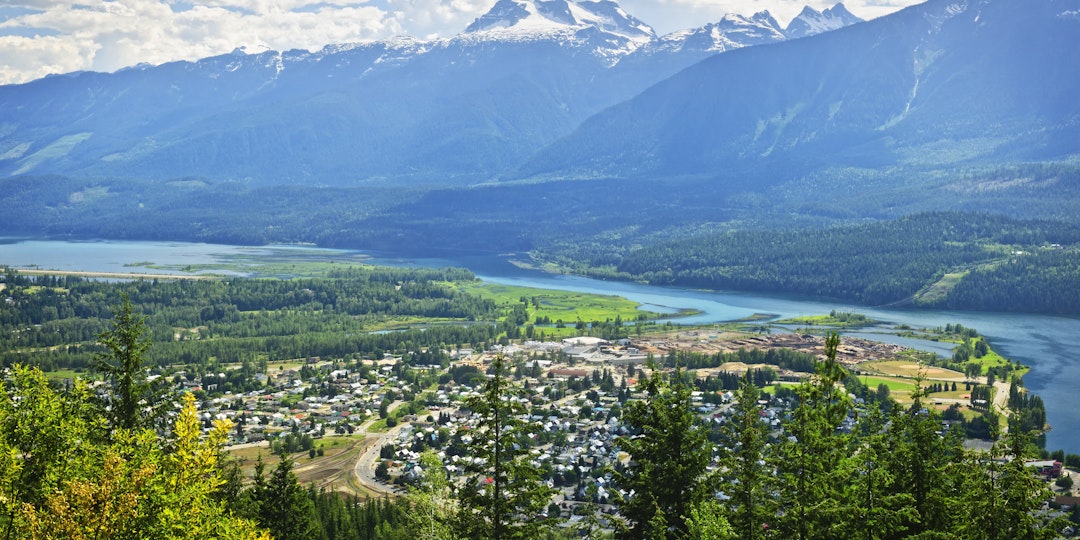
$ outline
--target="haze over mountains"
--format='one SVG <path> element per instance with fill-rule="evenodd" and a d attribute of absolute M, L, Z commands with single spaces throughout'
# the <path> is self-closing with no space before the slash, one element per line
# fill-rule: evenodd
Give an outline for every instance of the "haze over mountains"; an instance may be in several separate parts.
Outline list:
<path fill-rule="evenodd" d="M 487 181 L 510 170 L 596 112 L 632 96 L 652 84 L 705 57 L 725 50 L 785 40 L 787 32 L 766 12 L 749 17 L 732 15 L 715 24 L 658 38 L 650 27 L 611 2 L 501 0 L 454 38 L 430 41 L 407 38 L 364 44 L 331 45 L 316 53 L 296 51 L 225 55 L 200 61 L 136 67 L 113 74 L 73 73 L 0 89 L 0 174 L 116 175 L 134 178 L 196 177 L 249 180 L 261 183 L 299 182 L 345 184 L 376 179 L 432 183 Z M 796 37 L 860 21 L 839 5 L 821 14 L 809 8 L 788 26 Z"/>
<path fill-rule="evenodd" d="M 456 37 L 431 41 L 403 38 L 373 43 L 332 45 L 320 51 L 245 53 L 103 73 L 73 73 L 0 89 L 0 227 L 9 232 L 124 238 L 163 238 L 234 242 L 305 241 L 338 246 L 426 249 L 434 245 L 469 250 L 527 249 L 570 234 L 609 241 L 737 227 L 889 217 L 925 210 L 989 210 L 1021 217 L 1069 217 L 1079 215 L 1080 113 L 1080 13 L 1073 0 L 933 0 L 869 22 L 861 22 L 840 5 L 820 13 L 809 8 L 784 28 L 770 14 L 731 15 L 704 27 L 661 36 L 613 2 L 501 0 Z"/>

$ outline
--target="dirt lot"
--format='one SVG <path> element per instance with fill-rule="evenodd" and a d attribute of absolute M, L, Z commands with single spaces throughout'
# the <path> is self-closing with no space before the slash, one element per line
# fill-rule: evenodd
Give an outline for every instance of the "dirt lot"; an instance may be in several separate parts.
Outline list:
<path fill-rule="evenodd" d="M 314 483 L 319 487 L 334 491 L 346 491 L 357 492 L 355 483 L 352 479 L 352 471 L 359 455 L 374 439 L 354 439 L 342 437 L 330 437 L 323 439 L 316 439 L 315 444 L 316 448 L 322 447 L 325 455 L 311 459 L 306 451 L 289 454 L 294 463 L 294 471 L 300 483 L 306 485 Z M 238 460 L 245 478 L 251 479 L 257 460 L 261 455 L 264 465 L 264 475 L 268 475 L 277 465 L 279 459 L 271 453 L 268 446 L 250 446 L 229 450 L 229 454 Z"/>
<path fill-rule="evenodd" d="M 735 352 L 740 349 L 761 349 L 788 348 L 824 357 L 824 337 L 815 335 L 787 333 L 781 334 L 764 334 L 758 335 L 727 332 L 721 333 L 711 333 L 704 331 L 683 331 L 634 341 L 633 345 L 643 353 L 652 353 L 657 356 L 663 355 L 672 349 L 710 354 Z M 847 366 L 853 366 L 864 362 L 880 360 L 897 360 L 907 348 L 900 346 L 875 342 L 857 338 L 843 337 L 838 350 L 838 361 Z"/>
<path fill-rule="evenodd" d="M 860 370 L 904 377 L 916 377 L 921 371 L 926 379 L 938 381 L 954 381 L 961 382 L 965 380 L 965 375 L 959 372 L 938 367 L 921 365 L 908 360 L 883 360 L 870 362 L 860 365 Z"/>

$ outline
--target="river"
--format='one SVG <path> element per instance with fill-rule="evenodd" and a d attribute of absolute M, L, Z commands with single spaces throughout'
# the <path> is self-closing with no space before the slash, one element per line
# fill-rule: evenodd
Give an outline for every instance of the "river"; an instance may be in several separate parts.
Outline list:
<path fill-rule="evenodd" d="M 555 275 L 516 267 L 501 257 L 461 257 L 434 259 L 401 258 L 386 254 L 289 246 L 274 246 L 261 248 L 170 242 L 84 242 L 0 239 L 0 265 L 83 271 L 160 273 L 175 270 L 129 266 L 134 263 L 151 262 L 176 268 L 186 265 L 225 263 L 267 257 L 276 259 L 362 261 L 399 266 L 461 266 L 471 269 L 478 277 L 494 283 L 624 296 L 658 312 L 690 308 L 700 313 L 677 321 L 685 324 L 704 324 L 742 319 L 758 313 L 785 317 L 824 314 L 831 310 L 854 311 L 891 324 L 906 324 L 913 327 L 936 327 L 955 322 L 979 330 L 1002 355 L 1033 367 L 1025 379 L 1026 386 L 1045 400 L 1048 420 L 1055 428 L 1047 435 L 1047 449 L 1061 448 L 1080 454 L 1080 408 L 1072 406 L 1074 382 L 1080 382 L 1080 350 L 1073 343 L 1080 335 L 1080 318 L 1021 314 L 872 308 L 848 304 L 770 295 L 703 291 L 620 282 L 610 282 L 574 276 Z M 950 347 L 922 340 L 908 341 L 903 338 L 871 329 L 848 334 L 930 350 L 947 356 Z"/>

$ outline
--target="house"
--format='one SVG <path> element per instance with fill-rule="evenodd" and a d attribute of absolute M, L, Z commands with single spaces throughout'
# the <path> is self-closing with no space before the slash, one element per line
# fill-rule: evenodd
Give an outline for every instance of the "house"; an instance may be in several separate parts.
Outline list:
<path fill-rule="evenodd" d="M 1026 461 L 1025 466 L 1029 468 L 1034 468 L 1036 473 L 1046 478 L 1057 478 L 1061 475 L 1062 469 L 1062 464 L 1060 461 L 1048 460 L 1035 460 L 1033 461 Z"/>
<path fill-rule="evenodd" d="M 565 378 L 576 377 L 580 378 L 588 376 L 589 372 L 587 370 L 579 369 L 554 369 L 549 372 L 554 378 Z"/>
<path fill-rule="evenodd" d="M 1080 502 L 1080 497 L 1059 495 L 1056 496 L 1054 501 L 1056 505 L 1061 507 L 1062 510 L 1068 510 L 1077 506 Z"/>

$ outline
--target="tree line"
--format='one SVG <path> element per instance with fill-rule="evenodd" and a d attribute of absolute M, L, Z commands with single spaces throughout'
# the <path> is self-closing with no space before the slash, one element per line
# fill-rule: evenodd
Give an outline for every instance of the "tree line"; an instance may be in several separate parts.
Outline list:
<path fill-rule="evenodd" d="M 1061 313 L 1080 313 L 1080 295 L 1073 285 L 1080 279 L 1079 225 L 1069 222 L 1019 220 L 996 215 L 947 212 L 917 214 L 892 220 L 807 229 L 738 230 L 630 245 L 595 242 L 556 243 L 533 251 L 537 259 L 555 262 L 572 272 L 604 279 L 645 281 L 652 284 L 760 292 L 805 294 L 875 305 L 906 301 L 947 273 L 969 270 L 951 293 L 931 305 L 960 309 L 968 309 Z"/>
<path fill-rule="evenodd" d="M 481 344 L 497 337 L 493 325 L 480 323 L 498 317 L 494 302 L 457 291 L 447 282 L 476 279 L 465 269 L 432 269 L 359 268 L 331 272 L 326 278 L 278 280 L 247 279 L 105 282 L 65 276 L 24 276 L 9 272 L 4 275 L 6 302 L 0 302 L 0 361 L 3 366 L 30 362 L 47 370 L 89 367 L 91 357 L 102 350 L 95 337 L 108 328 L 109 308 L 128 297 L 137 312 L 145 315 L 152 344 L 147 353 L 151 363 L 203 365 L 210 361 L 281 360 L 321 356 L 341 356 L 398 350 L 402 345 Z M 372 327 L 401 318 L 432 318 L 474 323 L 406 329 L 393 335 L 371 332 Z"/>

